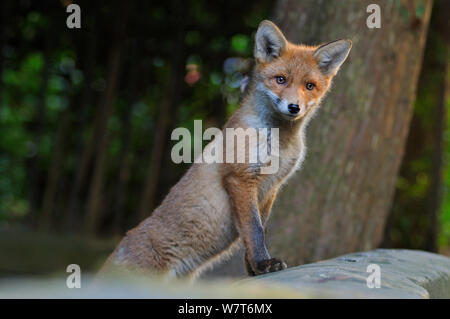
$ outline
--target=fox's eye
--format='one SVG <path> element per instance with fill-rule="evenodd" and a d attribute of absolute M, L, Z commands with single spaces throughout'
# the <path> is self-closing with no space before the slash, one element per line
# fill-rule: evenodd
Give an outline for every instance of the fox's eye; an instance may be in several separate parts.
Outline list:
<path fill-rule="evenodd" d="M 306 85 L 307 90 L 313 90 L 315 88 L 315 84 L 310 82 L 309 81 Z"/>
<path fill-rule="evenodd" d="M 277 83 L 281 85 L 286 83 L 286 78 L 283 76 L 276 76 L 275 78 Z"/>

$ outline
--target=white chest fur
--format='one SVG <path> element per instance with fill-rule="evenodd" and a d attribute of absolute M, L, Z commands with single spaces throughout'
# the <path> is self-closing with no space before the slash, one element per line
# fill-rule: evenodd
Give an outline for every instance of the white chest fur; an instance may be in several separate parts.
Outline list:
<path fill-rule="evenodd" d="M 278 154 L 271 154 L 277 158 L 272 159 L 278 161 L 278 168 L 274 173 L 270 174 L 260 175 L 263 181 L 260 185 L 259 194 L 260 192 L 260 199 L 264 198 L 266 194 L 274 188 L 277 188 L 281 185 L 286 182 L 288 178 L 294 174 L 296 170 L 300 168 L 306 153 L 306 149 L 304 141 L 303 132 L 299 132 L 297 136 L 293 136 L 291 140 L 287 141 L 280 141 Z"/>

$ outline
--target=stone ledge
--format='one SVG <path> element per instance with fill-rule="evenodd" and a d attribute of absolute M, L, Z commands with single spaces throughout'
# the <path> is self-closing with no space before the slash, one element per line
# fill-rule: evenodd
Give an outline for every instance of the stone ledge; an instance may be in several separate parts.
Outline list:
<path fill-rule="evenodd" d="M 236 281 L 201 280 L 194 284 L 183 281 L 166 282 L 158 278 L 136 277 L 109 277 L 100 283 L 92 285 L 92 277 L 83 273 L 81 289 L 67 289 L 66 284 L 67 273 L 56 274 L 50 278 L 41 279 L 21 278 L 0 280 L 0 298 L 184 298 L 196 298 L 200 299 L 215 298 L 383 298 L 450 298 L 450 258 L 422 251 L 402 250 L 379 250 L 355 253 L 320 262 L 290 268 L 286 270 L 252 278 Z M 366 267 L 371 264 L 380 265 L 381 275 L 381 288 L 368 288 L 366 280 L 369 275 Z"/>
<path fill-rule="evenodd" d="M 284 271 L 265 275 L 240 281 L 240 285 L 252 282 L 278 284 L 286 286 L 309 296 L 320 298 L 450 298 L 450 258 L 435 254 L 422 251 L 377 249 L 373 251 L 349 254 L 325 261 L 289 268 Z M 381 274 L 381 283 L 380 288 L 368 288 L 366 279 L 370 275 L 366 267 L 371 264 L 376 264 L 380 266 Z"/>

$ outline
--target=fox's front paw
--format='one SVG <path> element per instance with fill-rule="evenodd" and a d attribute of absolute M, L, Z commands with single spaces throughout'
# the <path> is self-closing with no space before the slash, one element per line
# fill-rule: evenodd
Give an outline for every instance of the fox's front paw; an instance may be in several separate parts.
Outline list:
<path fill-rule="evenodd" d="M 281 259 L 275 258 L 270 258 L 272 259 L 264 260 L 262 261 L 257 264 L 257 270 L 258 274 L 264 274 L 266 273 L 279 271 L 287 268 L 287 265 Z"/>

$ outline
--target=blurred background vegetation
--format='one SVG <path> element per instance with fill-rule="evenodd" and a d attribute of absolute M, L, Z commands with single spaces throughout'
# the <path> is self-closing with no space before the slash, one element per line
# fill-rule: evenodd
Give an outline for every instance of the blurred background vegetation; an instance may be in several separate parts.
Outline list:
<path fill-rule="evenodd" d="M 116 240 L 150 213 L 189 166 L 174 164 L 170 159 L 170 133 L 173 128 L 183 126 L 193 131 L 193 119 L 203 119 L 204 127 L 221 127 L 238 105 L 241 82 L 251 66 L 254 33 L 260 21 L 271 16 L 274 1 L 205 1 L 77 1 L 82 10 L 82 29 L 67 29 L 65 7 L 72 1 L 1 0 L 0 31 L 0 274 L 40 272 L 53 267 L 37 267 L 33 261 L 41 258 L 46 264 L 59 263 L 56 251 L 97 250 L 105 254 Z M 445 7 L 444 1 L 435 1 L 408 142 L 382 246 L 430 250 L 450 254 L 450 136 L 448 48 L 448 16 L 437 15 L 436 7 Z M 47 255 L 35 253 L 43 246 L 52 247 Z M 86 254 L 88 264 L 94 266 L 92 254 Z"/>

